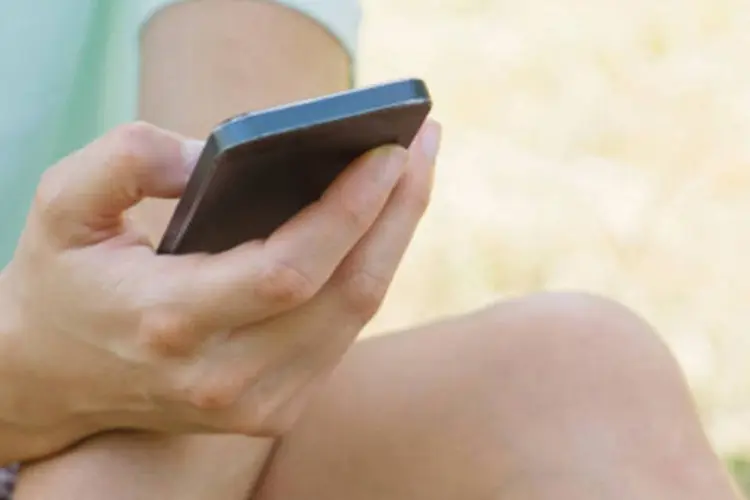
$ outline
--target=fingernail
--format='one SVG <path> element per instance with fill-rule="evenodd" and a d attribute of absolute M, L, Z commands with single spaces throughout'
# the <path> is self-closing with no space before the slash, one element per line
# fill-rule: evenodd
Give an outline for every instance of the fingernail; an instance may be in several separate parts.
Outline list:
<path fill-rule="evenodd" d="M 189 171 L 192 171 L 197 163 L 200 156 L 205 146 L 205 141 L 190 139 L 185 139 L 182 144 L 182 153 L 185 164 Z"/>
<path fill-rule="evenodd" d="M 428 119 L 425 123 L 422 130 L 420 140 L 422 151 L 428 157 L 431 162 L 435 161 L 439 152 L 442 133 L 442 127 L 438 122 L 431 119 Z"/>

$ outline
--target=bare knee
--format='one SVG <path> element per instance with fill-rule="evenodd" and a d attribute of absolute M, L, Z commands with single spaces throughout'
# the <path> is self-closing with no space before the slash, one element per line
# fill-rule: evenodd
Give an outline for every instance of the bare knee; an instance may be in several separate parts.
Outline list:
<path fill-rule="evenodd" d="M 640 317 L 613 301 L 582 294 L 544 294 L 495 306 L 467 321 L 466 337 L 454 351 L 462 358 L 461 393 L 453 403 L 464 401 L 462 409 L 451 414 L 453 427 L 463 440 L 476 439 L 478 449 L 484 446 L 487 456 L 504 456 L 508 464 L 502 487 L 508 491 L 545 485 L 548 490 L 575 483 L 576 493 L 548 496 L 572 498 L 593 487 L 589 480 L 603 481 L 614 492 L 623 492 L 619 479 L 624 473 L 634 479 L 628 484 L 631 498 L 720 498 L 718 491 L 726 491 L 727 480 L 704 435 L 690 393 L 675 359 L 653 330 Z M 603 463 L 606 470 L 619 471 L 616 478 L 601 476 Z M 664 491 L 664 476 L 672 478 Z M 473 404 L 466 405 L 467 393 Z"/>
<path fill-rule="evenodd" d="M 562 350 L 576 356 L 584 354 L 586 350 L 596 349 L 599 356 L 634 354 L 647 355 L 666 354 L 664 344 L 650 326 L 638 315 L 619 303 L 603 297 L 582 293 L 544 293 L 502 303 L 490 308 L 483 315 L 487 319 L 486 332 L 494 341 L 504 345 L 510 344 L 533 345 L 539 356 L 550 355 L 560 356 Z"/>
<path fill-rule="evenodd" d="M 476 383 L 494 386 L 505 403 L 517 407 L 560 409 L 566 411 L 577 409 L 591 413 L 595 408 L 608 413 L 644 410 L 666 400 L 675 401 L 675 395 L 685 402 L 685 386 L 678 365 L 662 341 L 646 322 L 622 305 L 607 299 L 585 294 L 563 293 L 548 293 L 499 304 L 478 315 L 465 355 L 475 359 L 484 368 Z"/>
<path fill-rule="evenodd" d="M 267 486 L 280 498 L 294 497 L 280 479 L 283 464 L 307 463 L 310 468 L 304 476 L 291 473 L 300 497 L 323 497 L 324 488 L 330 484 L 324 471 L 347 469 L 347 481 L 338 484 L 341 498 L 362 497 L 361 485 L 392 498 L 631 498 L 721 498 L 695 486 L 702 467 L 710 470 L 712 485 L 723 480 L 702 435 L 674 360 L 646 323 L 622 306 L 607 300 L 580 294 L 544 294 L 496 305 L 479 313 L 428 326 L 419 330 L 363 342 L 350 353 L 277 453 L 275 466 L 267 477 Z M 653 469 L 696 494 L 660 494 L 661 476 L 649 474 Z M 313 459 L 305 462 L 303 447 Z M 320 435 L 325 435 L 325 446 L 320 447 Z"/>

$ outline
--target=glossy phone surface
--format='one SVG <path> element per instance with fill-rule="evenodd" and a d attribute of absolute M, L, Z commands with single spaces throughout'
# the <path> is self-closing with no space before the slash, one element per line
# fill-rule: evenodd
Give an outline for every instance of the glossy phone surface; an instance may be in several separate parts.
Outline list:
<path fill-rule="evenodd" d="M 158 248 L 159 253 L 221 252 L 249 240 L 265 238 L 304 207 L 318 199 L 339 173 L 354 160 L 371 149 L 388 144 L 410 145 L 429 112 L 431 101 L 426 85 L 420 80 L 405 80 L 341 93 L 236 117 L 222 123 L 211 134 Z"/>

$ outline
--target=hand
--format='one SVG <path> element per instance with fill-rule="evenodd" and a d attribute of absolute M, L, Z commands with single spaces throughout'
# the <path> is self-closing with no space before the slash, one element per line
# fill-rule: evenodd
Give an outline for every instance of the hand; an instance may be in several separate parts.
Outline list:
<path fill-rule="evenodd" d="M 115 428 L 133 428 L 172 432 L 240 433 L 255 436 L 279 435 L 291 425 L 313 388 L 331 370 L 378 307 L 428 202 L 439 133 L 437 124 L 428 121 L 409 152 L 397 147 L 380 148 L 355 161 L 317 202 L 288 222 L 265 241 L 252 241 L 220 254 L 156 255 L 144 234 L 127 218 L 127 211 L 145 197 L 177 197 L 184 187 L 196 154 L 185 154 L 191 142 L 146 124 L 127 125 L 114 131 L 51 167 L 44 175 L 13 261 L 0 276 L 0 315 L 9 324 L 1 337 L 13 355 L 3 371 L 14 374 L 10 384 L 14 398 L 0 398 L 0 422 L 11 422 L 28 435 L 55 435 L 51 440 L 39 439 L 24 458 L 50 453 L 94 432 Z"/>

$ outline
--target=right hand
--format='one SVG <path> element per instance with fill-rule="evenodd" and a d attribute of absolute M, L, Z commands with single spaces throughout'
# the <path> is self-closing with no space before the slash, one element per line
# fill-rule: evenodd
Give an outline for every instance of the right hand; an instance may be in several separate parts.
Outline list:
<path fill-rule="evenodd" d="M 331 370 L 378 307 L 428 202 L 439 131 L 437 124 L 428 121 L 409 153 L 398 147 L 379 148 L 354 162 L 331 186 L 320 201 L 307 208 L 264 241 L 252 241 L 220 254 L 156 255 L 144 234 L 130 223 L 124 213 L 145 197 L 174 198 L 182 192 L 195 158 L 185 160 L 185 140 L 144 123 L 121 127 L 51 167 L 44 175 L 14 258 L 0 276 L 0 315 L 10 322 L 2 335 L 14 354 L 3 370 L 16 376 L 10 384 L 13 404 L 0 404 L 0 417 L 37 436 L 55 435 L 50 441 L 37 439 L 24 458 L 48 454 L 94 432 L 115 428 L 133 428 L 172 432 L 240 433 L 253 436 L 278 435 L 290 427 L 313 388 Z"/>

